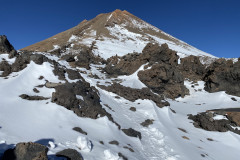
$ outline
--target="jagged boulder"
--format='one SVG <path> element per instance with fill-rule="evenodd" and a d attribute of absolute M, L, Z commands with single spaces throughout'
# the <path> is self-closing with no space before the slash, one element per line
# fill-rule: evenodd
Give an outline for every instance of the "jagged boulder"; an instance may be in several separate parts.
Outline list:
<path fill-rule="evenodd" d="M 66 160 L 83 160 L 83 159 L 80 153 L 77 151 L 73 149 L 65 149 L 61 151 L 56 153 L 56 156 L 60 157 L 64 157 L 68 159 Z"/>
<path fill-rule="evenodd" d="M 105 72 L 112 76 L 123 75 L 128 75 L 132 74 L 138 70 L 143 64 L 145 64 L 149 63 L 149 65 L 151 65 L 157 62 L 157 63 L 161 62 L 176 66 L 179 57 L 177 56 L 176 52 L 170 49 L 169 49 L 167 44 L 164 44 L 160 46 L 157 44 L 148 43 L 143 50 L 141 54 L 137 53 L 133 53 L 125 55 L 122 57 L 115 56 L 108 59 L 106 67 L 104 69 Z"/>
<path fill-rule="evenodd" d="M 16 50 L 14 48 L 10 43 L 5 35 L 0 35 L 0 54 L 3 53 L 11 53 L 9 52 Z"/>
<path fill-rule="evenodd" d="M 74 111 L 74 113 L 81 117 L 86 117 L 94 119 L 97 119 L 98 117 L 102 117 L 106 116 L 120 128 L 120 126 L 116 123 L 114 121 L 111 115 L 103 108 L 102 107 L 100 103 L 100 99 L 95 88 L 89 86 L 91 85 L 82 79 L 74 83 L 67 83 L 57 86 L 55 86 L 55 92 L 53 92 L 52 97 L 52 102 L 56 103 L 59 105 L 63 106 L 68 109 Z"/>
<path fill-rule="evenodd" d="M 9 149 L 6 151 L 5 152 L 2 158 L 2 160 L 48 160 L 47 154 L 48 150 L 48 148 L 40 144 L 36 143 L 29 142 L 27 143 L 18 143 L 14 149 Z"/>
<path fill-rule="evenodd" d="M 240 124 L 239 117 L 240 114 L 239 109 L 233 108 L 229 108 L 227 109 L 220 109 L 212 110 L 200 113 L 196 115 L 187 115 L 189 116 L 188 119 L 190 119 L 194 121 L 193 125 L 198 128 L 201 128 L 205 130 L 211 131 L 215 131 L 224 132 L 231 131 L 237 134 L 240 134 L 240 130 L 235 127 L 239 127 Z M 215 115 L 216 117 L 218 115 L 220 115 L 225 118 L 222 119 L 214 119 Z"/>
<path fill-rule="evenodd" d="M 111 86 L 107 86 L 99 85 L 97 86 L 99 87 L 110 92 L 112 92 L 119 95 L 120 96 L 126 99 L 131 101 L 135 101 L 139 99 L 147 99 L 151 100 L 156 103 L 157 106 L 161 108 L 161 107 L 168 106 L 169 106 L 169 103 L 166 101 L 165 101 L 163 96 L 157 95 L 151 92 L 151 90 L 147 88 L 139 89 L 135 89 L 128 87 L 122 86 L 122 85 L 117 83 L 113 83 Z"/>
<path fill-rule="evenodd" d="M 215 92 L 222 91 L 226 91 L 227 94 L 235 95 L 236 96 L 240 96 L 240 61 L 239 61 L 235 63 L 234 64 L 232 60 L 221 59 L 219 59 L 214 62 L 207 68 L 207 72 L 204 78 L 205 83 L 205 87 L 204 89 L 209 92 Z"/>
<path fill-rule="evenodd" d="M 190 56 L 183 58 L 181 58 L 181 62 L 179 66 L 179 68 L 182 73 L 185 79 L 186 78 L 187 78 L 191 80 L 196 81 L 202 80 L 206 71 L 205 68 L 205 66 L 200 62 L 199 57 L 191 55 Z"/>
<path fill-rule="evenodd" d="M 188 91 L 184 85 L 184 78 L 181 73 L 176 67 L 162 63 L 160 64 L 155 64 L 149 69 L 142 71 L 141 70 L 138 74 L 139 79 L 147 86 L 155 92 L 157 93 L 173 99 L 178 97 L 182 97 L 188 94 Z"/>

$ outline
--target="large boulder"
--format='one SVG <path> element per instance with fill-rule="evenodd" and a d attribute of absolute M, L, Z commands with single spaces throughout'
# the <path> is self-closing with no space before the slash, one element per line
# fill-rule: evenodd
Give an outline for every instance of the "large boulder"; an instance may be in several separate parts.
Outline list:
<path fill-rule="evenodd" d="M 90 84 L 85 81 L 83 79 L 73 83 L 66 83 L 61 85 L 55 86 L 55 92 L 53 92 L 52 97 L 52 102 L 65 107 L 66 108 L 73 111 L 76 114 L 81 117 L 86 117 L 94 119 L 98 119 L 96 118 L 101 117 L 107 116 L 108 117 L 110 121 L 114 122 L 119 128 L 120 126 L 116 123 L 115 123 L 111 115 L 102 107 L 100 103 L 100 99 L 95 88 L 90 86 Z"/>
<path fill-rule="evenodd" d="M 227 94 L 235 95 L 236 96 L 240 96 L 240 62 L 239 60 L 236 62 L 234 64 L 232 60 L 220 59 L 219 59 L 214 62 L 207 68 L 207 72 L 204 78 L 205 83 L 205 87 L 204 89 L 209 92 L 215 92 L 222 91 L 226 91 Z"/>
<path fill-rule="evenodd" d="M 48 148 L 40 144 L 36 143 L 29 142 L 27 143 L 18 143 L 14 149 L 9 149 L 6 151 L 5 152 L 2 158 L 2 160 L 48 160 L 47 156 Z"/>
<path fill-rule="evenodd" d="M 137 89 L 132 88 L 123 86 L 123 85 L 116 83 L 114 83 L 110 86 L 98 85 L 98 87 L 99 87 L 110 92 L 112 92 L 119 95 L 120 96 L 130 101 L 135 101 L 139 99 L 147 99 L 151 100 L 156 103 L 157 106 L 161 108 L 161 107 L 168 106 L 169 106 L 169 103 L 166 101 L 165 101 L 163 96 L 157 95 L 151 92 L 151 90 L 149 88 Z"/>
<path fill-rule="evenodd" d="M 147 86 L 155 92 L 157 93 L 173 99 L 178 97 L 182 97 L 188 94 L 188 91 L 184 85 L 184 79 L 180 71 L 175 67 L 164 63 L 159 63 L 161 64 L 155 64 L 149 69 L 147 69 L 138 73 L 139 80 L 141 81 Z"/>
<path fill-rule="evenodd" d="M 83 159 L 80 153 L 77 151 L 73 149 L 65 149 L 61 151 L 56 153 L 56 156 L 60 157 L 64 157 L 68 159 L 66 160 L 83 160 Z"/>
<path fill-rule="evenodd" d="M 3 53 L 11 53 L 9 52 L 16 50 L 14 48 L 10 43 L 5 35 L 0 35 L 0 54 Z"/>
<path fill-rule="evenodd" d="M 200 61 L 199 57 L 191 55 L 192 56 L 184 57 L 186 58 L 181 58 L 181 62 L 179 66 L 179 68 L 181 71 L 185 79 L 186 78 L 187 78 L 191 80 L 196 81 L 202 80 L 204 75 L 206 71 L 205 72 L 205 67 Z"/>

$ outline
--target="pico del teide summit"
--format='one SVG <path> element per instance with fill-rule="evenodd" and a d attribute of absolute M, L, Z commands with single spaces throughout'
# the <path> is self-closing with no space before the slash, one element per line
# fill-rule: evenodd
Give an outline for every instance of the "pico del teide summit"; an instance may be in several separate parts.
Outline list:
<path fill-rule="evenodd" d="M 22 50 L 36 51 L 43 52 L 49 52 L 59 49 L 74 52 L 71 50 L 79 50 L 79 48 L 87 47 L 92 49 L 92 53 L 100 56 L 105 59 L 115 55 L 122 56 L 128 53 L 136 52 L 140 53 L 146 45 L 148 43 L 158 43 L 160 44 L 167 43 L 170 49 L 177 51 L 180 57 L 185 57 L 185 55 L 191 55 L 204 56 L 215 57 L 195 48 L 184 42 L 166 33 L 146 22 L 137 17 L 125 10 L 123 11 L 117 9 L 114 11 L 109 13 L 101 14 L 90 20 L 85 20 L 76 26 L 68 30 L 42 41 L 24 48 Z"/>

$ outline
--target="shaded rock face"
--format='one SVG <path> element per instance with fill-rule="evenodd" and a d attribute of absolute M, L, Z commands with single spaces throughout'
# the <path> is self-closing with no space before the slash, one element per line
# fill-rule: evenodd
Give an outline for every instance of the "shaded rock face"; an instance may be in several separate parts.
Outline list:
<path fill-rule="evenodd" d="M 209 92 L 215 92 L 222 91 L 226 91 L 227 94 L 235 95 L 236 96 L 240 96 L 240 61 L 237 62 L 233 64 L 233 61 L 231 60 L 219 59 L 214 62 L 207 68 L 207 72 L 204 78 L 205 83 L 205 87 L 204 89 Z"/>
<path fill-rule="evenodd" d="M 114 76 L 119 75 L 128 75 L 132 74 L 139 69 L 140 66 L 147 63 L 150 65 L 154 64 L 156 62 L 160 62 L 167 63 L 173 65 L 177 65 L 178 56 L 177 55 L 175 51 L 169 49 L 167 44 L 164 44 L 160 46 L 157 44 L 148 43 L 150 44 L 145 45 L 147 46 L 143 49 L 142 54 L 137 53 L 129 54 L 128 54 L 122 57 L 117 57 L 119 56 L 112 57 L 107 60 L 107 64 L 103 71 L 107 72 L 110 75 Z"/>
<path fill-rule="evenodd" d="M 90 69 L 90 64 L 94 64 L 105 63 L 105 60 L 98 56 L 96 56 L 92 53 L 91 48 L 89 48 L 85 49 L 81 48 L 79 53 L 75 53 L 74 55 L 70 55 L 72 54 L 62 56 L 62 59 L 64 59 L 72 65 L 72 66 L 77 67 L 82 67 L 88 69 Z"/>
<path fill-rule="evenodd" d="M 131 137 L 135 137 L 140 139 L 141 141 L 142 136 L 141 138 L 141 133 L 140 132 L 135 130 L 131 128 L 127 129 L 122 129 L 123 132 L 127 135 Z"/>
<path fill-rule="evenodd" d="M 202 80 L 206 71 L 205 70 L 205 66 L 200 62 L 199 57 L 193 56 L 192 55 L 184 58 L 181 58 L 181 64 L 179 65 L 179 69 L 180 69 L 182 73 L 184 78 L 187 78 L 191 80 L 196 81 Z"/>
<path fill-rule="evenodd" d="M 63 106 L 68 109 L 74 111 L 74 113 L 81 117 L 86 117 L 90 118 L 95 119 L 99 117 L 107 116 L 110 120 L 120 127 L 119 125 L 115 123 L 111 115 L 103 108 L 102 107 L 100 103 L 100 99 L 95 88 L 91 87 L 89 83 L 85 82 L 86 81 L 82 80 L 79 81 L 75 83 L 67 83 L 55 87 L 55 92 L 53 92 L 52 97 L 52 102 L 56 103 L 59 105 Z"/>
<path fill-rule="evenodd" d="M 144 71 L 140 71 L 138 74 L 139 79 L 148 87 L 153 91 L 159 94 L 161 94 L 169 98 L 176 98 L 188 94 L 188 91 L 184 85 L 184 78 L 178 66 L 178 61 L 179 57 L 176 52 L 168 48 L 168 44 L 164 44 L 160 46 L 157 44 L 152 44 L 150 43 L 143 49 L 142 54 L 129 54 L 122 57 L 113 57 L 109 59 L 104 71 L 111 75 L 120 75 L 125 74 L 129 75 L 137 71 L 141 65 L 147 64 L 146 67 L 150 67 L 150 69 L 145 69 Z"/>
<path fill-rule="evenodd" d="M 147 88 L 139 89 L 135 89 L 128 87 L 123 86 L 117 83 L 113 83 L 113 85 L 109 86 L 105 86 L 99 85 L 99 87 L 110 92 L 112 92 L 119 95 L 120 96 L 130 101 L 136 101 L 138 99 L 148 99 L 154 101 L 158 107 L 170 106 L 168 105 L 170 104 L 166 101 L 165 101 L 163 96 L 160 96 L 153 93 Z"/>
<path fill-rule="evenodd" d="M 0 35 L 0 54 L 3 53 L 9 53 L 15 51 L 14 47 L 12 46 L 5 35 Z"/>
<path fill-rule="evenodd" d="M 40 144 L 36 143 L 28 142 L 30 143 L 18 143 L 14 149 L 10 149 L 6 151 L 5 152 L 2 158 L 2 160 L 48 160 L 47 155 L 48 148 Z"/>
<path fill-rule="evenodd" d="M 43 55 L 39 54 L 33 54 L 30 52 L 22 52 L 22 53 L 17 55 L 16 58 L 15 62 L 11 65 L 9 64 L 5 61 L 0 62 L 0 71 L 3 71 L 2 75 L 0 75 L 4 77 L 7 76 L 11 73 L 13 72 L 17 72 L 22 70 L 27 67 L 28 64 L 32 61 L 36 62 L 35 63 L 40 65 L 41 64 L 48 61 L 52 63 L 52 61 L 48 59 L 48 58 Z"/>
<path fill-rule="evenodd" d="M 240 134 L 240 130 L 236 129 L 238 128 L 234 129 L 233 127 L 240 126 L 234 120 L 239 120 L 239 118 L 236 118 L 236 115 L 234 117 L 234 113 L 229 113 L 226 117 L 226 119 L 214 120 L 213 116 L 214 117 L 216 115 L 223 115 L 225 116 L 226 111 L 210 111 L 212 112 L 206 111 L 208 112 L 203 112 L 196 115 L 189 115 L 188 119 L 190 119 L 194 121 L 193 125 L 198 128 L 201 128 L 205 130 L 211 131 L 215 131 L 224 132 L 231 131 L 235 133 Z M 235 118 L 237 119 L 233 119 L 233 117 Z M 237 115 L 238 117 L 239 115 L 239 114 Z M 236 121 L 238 122 L 240 121 Z"/>
<path fill-rule="evenodd" d="M 171 66 L 172 65 L 158 64 L 154 64 L 151 69 L 146 69 L 148 70 L 140 71 L 138 74 L 140 82 L 141 81 L 153 91 L 156 93 L 161 94 L 169 98 L 173 98 L 172 99 L 179 97 L 182 97 L 188 94 L 188 90 L 184 85 L 184 79 L 180 71 L 176 68 Z"/>
<path fill-rule="evenodd" d="M 60 157 L 64 157 L 68 159 L 66 160 L 83 160 L 82 155 L 80 153 L 73 149 L 65 149 L 61 151 L 56 153 L 56 156 Z"/>

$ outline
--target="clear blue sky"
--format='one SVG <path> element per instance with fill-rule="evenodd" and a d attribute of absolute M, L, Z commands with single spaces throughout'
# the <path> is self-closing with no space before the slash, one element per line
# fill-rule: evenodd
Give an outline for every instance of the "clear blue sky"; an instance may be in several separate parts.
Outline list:
<path fill-rule="evenodd" d="M 90 0 L 88 1 L 74 0 L 0 0 L 0 34 L 7 35 L 10 41 L 15 47 L 16 49 L 20 49 L 24 47 L 40 41 L 73 27 L 85 19 L 89 20 L 101 13 L 111 12 L 116 9 L 126 10 L 133 14 L 177 38 L 178 38 L 204 51 L 219 57 L 225 57 L 229 58 L 234 57 L 240 57 L 240 1 L 236 0 L 147 0 L 143 1 L 139 0 L 121 0 L 117 1 L 109 0 Z"/>

